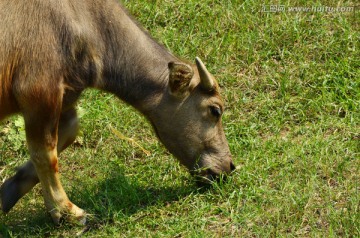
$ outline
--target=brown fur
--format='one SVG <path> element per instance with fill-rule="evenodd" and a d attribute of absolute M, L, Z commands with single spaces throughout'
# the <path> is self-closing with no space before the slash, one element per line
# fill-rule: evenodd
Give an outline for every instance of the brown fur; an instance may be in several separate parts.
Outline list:
<path fill-rule="evenodd" d="M 9 57 L 2 67 L 0 73 L 0 103 L 1 101 L 0 109 L 1 107 L 0 114 L 0 120 L 4 118 L 7 114 L 14 113 L 18 110 L 14 99 L 14 95 L 13 95 L 11 90 L 12 84 L 13 79 L 15 75 L 15 70 L 17 67 L 19 58 L 17 53 L 13 53 L 15 54 Z"/>
<path fill-rule="evenodd" d="M 39 182 L 41 183 L 45 204 L 55 223 L 59 222 L 63 214 L 71 215 L 69 219 L 84 222 L 85 212 L 69 200 L 60 182 L 58 170 L 58 155 L 75 140 L 78 127 L 76 112 L 74 106 L 82 91 L 86 88 L 93 87 L 113 93 L 142 112 L 151 121 L 159 138 L 170 151 L 194 174 L 201 177 L 202 181 L 215 178 L 221 174 L 228 174 L 234 167 L 219 115 L 212 115 L 210 108 L 217 107 L 223 109 L 224 105 L 219 93 L 217 83 L 204 67 L 189 65 L 180 61 L 151 38 L 126 12 L 115 0 L 56 0 L 50 1 L 34 0 L 22 1 L 0 0 L 0 120 L 14 113 L 19 113 L 25 118 L 26 136 L 30 154 L 30 161 L 23 165 L 16 174 L 1 185 L 0 195 L 3 212 L 8 212 L 20 198 Z M 207 79 L 215 88 L 203 87 Z M 202 73 L 199 77 L 199 68 Z"/>

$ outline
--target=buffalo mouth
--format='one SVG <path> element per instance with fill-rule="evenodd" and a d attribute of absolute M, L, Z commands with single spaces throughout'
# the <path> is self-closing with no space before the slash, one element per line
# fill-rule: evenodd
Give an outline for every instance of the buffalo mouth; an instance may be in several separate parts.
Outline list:
<path fill-rule="evenodd" d="M 195 178 L 196 184 L 200 187 L 207 187 L 211 185 L 211 184 L 215 182 L 217 183 L 226 181 L 228 176 L 236 169 L 235 165 L 231 162 L 228 170 L 219 170 L 211 168 L 203 168 L 195 169 L 190 171 L 191 175 Z"/>

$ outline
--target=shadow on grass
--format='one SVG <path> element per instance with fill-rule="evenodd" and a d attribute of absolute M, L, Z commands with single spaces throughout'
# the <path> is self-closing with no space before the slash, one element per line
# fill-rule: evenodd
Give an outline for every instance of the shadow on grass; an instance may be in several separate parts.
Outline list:
<path fill-rule="evenodd" d="M 140 184 L 134 179 L 130 179 L 118 170 L 116 173 L 107 176 L 108 178 L 98 183 L 94 183 L 87 186 L 83 184 L 76 184 L 82 188 L 75 187 L 67 193 L 73 202 L 86 210 L 90 214 L 87 223 L 86 231 L 99 229 L 104 225 L 109 225 L 113 224 L 115 220 L 119 223 L 123 220 L 127 222 L 131 216 L 139 212 L 143 211 L 150 206 L 156 205 L 161 207 L 181 200 L 190 194 L 203 192 L 191 183 L 185 183 L 188 185 L 177 185 L 171 186 L 161 185 L 160 182 L 153 185 L 148 183 L 144 184 Z M 13 210 L 7 216 L 7 224 L 0 223 L 0 238 L 4 237 L 31 236 L 50 236 L 58 233 L 59 229 L 63 229 L 71 233 L 72 226 L 67 224 L 63 224 L 58 227 L 53 224 L 51 219 L 44 209 L 35 209 L 26 207 L 25 211 Z M 0 214 L 1 221 L 4 215 Z"/>
<path fill-rule="evenodd" d="M 155 206 L 164 207 L 173 203 L 180 201 L 191 194 L 201 192 L 194 184 L 188 183 L 184 184 L 165 185 L 160 182 L 153 184 L 151 182 L 139 184 L 141 183 L 135 179 L 128 178 L 122 174 L 117 173 L 109 178 L 89 188 L 86 188 L 80 191 L 81 195 L 76 197 L 82 199 L 77 202 L 80 206 L 85 207 L 90 214 L 89 224 L 93 230 L 100 226 L 107 224 L 112 225 L 115 221 L 118 223 L 122 221 L 128 222 L 130 217 L 137 213 L 143 214 L 142 212 L 151 206 Z"/>

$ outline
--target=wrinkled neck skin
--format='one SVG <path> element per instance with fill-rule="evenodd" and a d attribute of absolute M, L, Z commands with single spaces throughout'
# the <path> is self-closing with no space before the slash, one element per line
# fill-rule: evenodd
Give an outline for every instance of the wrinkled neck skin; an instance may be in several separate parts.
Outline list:
<path fill-rule="evenodd" d="M 100 29 L 106 32 L 104 42 L 109 42 L 104 46 L 105 56 L 103 62 L 103 72 L 102 76 L 103 80 L 97 87 L 114 94 L 124 101 L 133 106 L 149 118 L 153 118 L 154 110 L 159 110 L 158 105 L 162 95 L 166 92 L 166 88 L 168 84 L 168 75 L 169 77 L 168 63 L 172 61 L 180 61 L 154 40 L 136 24 L 135 20 L 131 19 L 123 9 L 117 8 L 113 8 L 114 12 L 106 17 L 112 23 L 104 25 L 105 29 Z M 110 16 L 117 16 L 112 18 Z"/>

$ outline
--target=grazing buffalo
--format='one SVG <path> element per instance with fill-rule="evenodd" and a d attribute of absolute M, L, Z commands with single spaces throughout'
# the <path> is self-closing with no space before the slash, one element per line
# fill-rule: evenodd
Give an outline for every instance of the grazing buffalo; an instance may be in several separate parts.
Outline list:
<path fill-rule="evenodd" d="M 85 212 L 70 201 L 61 184 L 58 171 L 58 155 L 73 142 L 78 130 L 78 121 L 74 105 L 85 88 L 97 88 L 114 94 L 140 111 L 151 122 L 158 137 L 168 150 L 202 182 L 215 179 L 222 175 L 228 174 L 234 169 L 228 145 L 221 123 L 221 117 L 224 110 L 224 103 L 219 94 L 219 85 L 198 57 L 194 65 L 184 63 L 151 38 L 128 14 L 124 8 L 115 0 L 30 0 L 24 1 L 0 0 L 0 120 L 11 114 L 19 113 L 24 117 L 27 143 L 31 159 L 21 167 L 14 176 L 5 181 L 1 187 L 1 203 L 3 212 L 8 212 L 20 198 L 40 182 L 42 188 L 45 204 L 56 224 L 64 214 L 71 221 L 85 222 Z"/>

